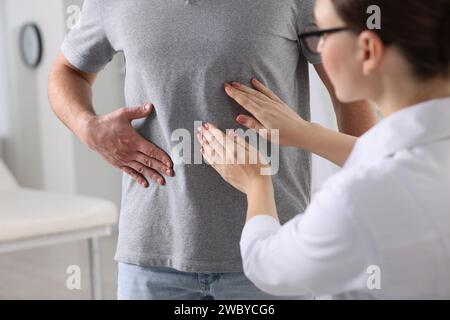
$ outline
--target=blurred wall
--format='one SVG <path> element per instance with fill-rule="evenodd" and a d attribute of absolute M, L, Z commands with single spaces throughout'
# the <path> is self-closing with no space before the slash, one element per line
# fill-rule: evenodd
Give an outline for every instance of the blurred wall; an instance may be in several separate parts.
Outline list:
<path fill-rule="evenodd" d="M 80 144 L 78 140 L 54 115 L 48 102 L 47 89 L 48 76 L 59 51 L 63 38 L 67 31 L 66 20 L 70 17 L 66 11 L 69 6 L 74 4 L 81 6 L 82 0 L 42 0 L 38 1 L 28 0 L 3 0 L 4 4 L 6 31 L 6 56 L 8 63 L 9 118 L 10 127 L 8 136 L 5 140 L 3 150 L 5 161 L 22 186 L 62 192 L 74 192 L 105 197 L 119 203 L 120 187 L 116 184 L 121 175 L 114 169 L 104 165 L 103 161 L 89 150 Z M 98 113 L 107 113 L 124 105 L 123 90 L 122 58 L 118 56 L 101 74 L 95 87 L 94 104 Z M 27 67 L 21 61 L 18 39 L 21 26 L 28 22 L 35 22 L 41 30 L 44 46 L 44 55 L 40 66 L 34 70 Z"/>
<path fill-rule="evenodd" d="M 70 5 L 81 5 L 82 1 L 76 0 L 0 0 L 0 22 L 3 26 L 5 38 L 0 48 L 7 63 L 5 81 L 0 80 L 1 89 L 8 92 L 8 107 L 6 111 L 7 132 L 2 139 L 2 157 L 21 186 L 56 192 L 75 193 L 109 199 L 120 205 L 121 185 L 121 175 L 119 171 L 109 166 L 98 156 L 83 145 L 78 140 L 54 115 L 48 102 L 47 89 L 48 78 L 52 65 L 56 58 L 64 36 L 68 30 L 66 24 L 69 15 L 66 11 Z M 89 298 L 87 246 L 86 242 L 81 242 L 52 247 L 0 255 L 0 298 Z M 94 104 L 98 114 L 104 114 L 124 105 L 123 92 L 123 59 L 119 54 L 100 75 L 95 85 Z M 43 58 L 39 67 L 33 71 L 22 63 L 19 48 L 19 34 L 21 26 L 29 22 L 35 22 L 41 30 L 44 48 Z M 103 240 L 104 253 L 105 277 L 110 288 L 108 297 L 113 298 L 115 275 L 115 266 L 112 261 L 115 245 L 115 238 Z M 84 271 L 84 290 L 79 292 L 69 291 L 65 288 L 66 267 L 73 264 L 80 265 Z"/>
<path fill-rule="evenodd" d="M 7 86 L 6 67 L 5 50 L 6 52 L 5 41 L 5 25 L 6 27 L 4 12 L 5 14 L 4 5 L 4 1 L 2 0 L 0 2 L 0 158 L 1 156 L 1 151 L 2 139 L 6 134 L 8 130 L 8 120 L 9 116 L 7 113 L 7 106 L 8 102 L 7 93 Z"/>
<path fill-rule="evenodd" d="M 5 0 L 6 44 L 7 48 L 6 55 L 8 63 L 8 80 L 10 125 L 9 134 L 4 143 L 3 153 L 6 162 L 21 185 L 31 187 L 68 192 L 73 192 L 75 188 L 75 174 L 73 170 L 73 154 L 71 136 L 53 116 L 49 107 L 46 90 L 48 76 L 52 63 L 55 59 L 58 45 L 64 34 L 64 19 L 62 1 L 43 1 Z M 42 31 L 44 46 L 44 55 L 40 66 L 34 70 L 28 68 L 22 63 L 19 48 L 19 34 L 21 26 L 29 22 L 35 22 Z"/>

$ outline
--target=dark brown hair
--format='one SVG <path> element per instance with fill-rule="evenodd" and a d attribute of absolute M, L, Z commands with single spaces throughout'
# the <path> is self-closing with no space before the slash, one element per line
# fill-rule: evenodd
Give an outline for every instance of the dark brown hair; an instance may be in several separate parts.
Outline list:
<path fill-rule="evenodd" d="M 361 32 L 367 29 L 367 21 L 370 16 L 367 12 L 368 6 L 377 5 L 381 10 L 381 29 L 371 30 L 378 34 L 385 44 L 396 46 L 411 65 L 414 73 L 418 78 L 425 79 L 437 76 L 450 76 L 450 0 L 332 0 L 339 16 L 350 27 Z"/>

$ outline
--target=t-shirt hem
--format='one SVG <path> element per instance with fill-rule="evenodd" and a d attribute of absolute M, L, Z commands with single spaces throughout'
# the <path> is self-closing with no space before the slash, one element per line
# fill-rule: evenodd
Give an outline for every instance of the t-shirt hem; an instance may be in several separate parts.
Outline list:
<path fill-rule="evenodd" d="M 136 265 L 142 267 L 165 267 L 175 269 L 181 272 L 208 273 L 243 273 L 242 259 L 237 259 L 218 261 L 213 261 L 209 260 L 205 261 L 201 260 L 192 260 L 175 258 L 172 256 L 150 255 L 128 254 L 126 255 L 116 254 L 114 260 L 120 263 L 124 263 Z"/>

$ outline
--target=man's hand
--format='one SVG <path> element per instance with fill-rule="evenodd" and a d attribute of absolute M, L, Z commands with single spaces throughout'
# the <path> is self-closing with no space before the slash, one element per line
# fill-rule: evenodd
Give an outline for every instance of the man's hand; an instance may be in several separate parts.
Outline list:
<path fill-rule="evenodd" d="M 80 134 L 80 139 L 92 149 L 97 152 L 107 161 L 115 167 L 119 168 L 129 175 L 144 187 L 148 187 L 149 183 L 146 177 L 162 185 L 166 184 L 163 175 L 174 176 L 173 163 L 168 154 L 138 134 L 132 126 L 131 121 L 137 119 L 147 117 L 153 110 L 153 105 L 148 104 L 142 107 L 122 108 L 104 116 L 92 116 L 86 123 Z"/>
<path fill-rule="evenodd" d="M 80 140 L 96 151 L 111 164 L 127 173 L 138 182 L 146 188 L 149 184 L 147 177 L 162 185 L 166 184 L 163 175 L 174 176 L 173 163 L 166 153 L 137 133 L 131 124 L 132 120 L 148 117 L 153 110 L 153 106 L 149 105 L 133 108 L 122 108 L 104 116 L 98 116 L 93 108 L 92 95 L 92 87 L 98 74 L 80 71 L 68 61 L 61 52 L 53 67 L 49 80 L 49 97 L 52 108 L 59 119 L 80 138 Z"/>

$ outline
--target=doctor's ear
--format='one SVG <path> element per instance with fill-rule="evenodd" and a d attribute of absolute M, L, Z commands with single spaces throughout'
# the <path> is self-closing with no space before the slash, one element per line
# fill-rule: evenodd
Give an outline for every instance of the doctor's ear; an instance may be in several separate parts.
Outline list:
<path fill-rule="evenodd" d="M 364 75 L 370 75 L 379 68 L 382 62 L 385 52 L 385 45 L 378 35 L 376 33 L 369 31 L 363 31 L 359 36 L 357 45 L 358 53 L 358 59 L 362 65 L 362 71 Z"/>

